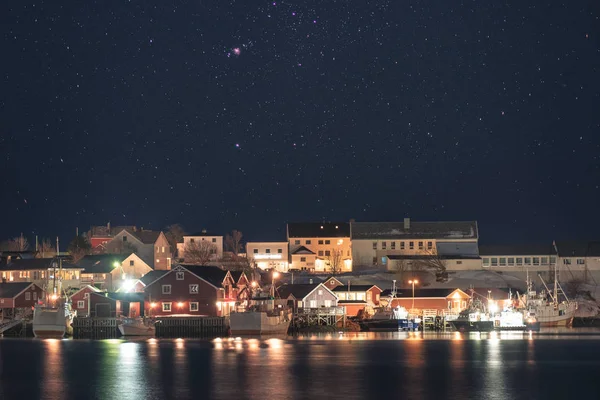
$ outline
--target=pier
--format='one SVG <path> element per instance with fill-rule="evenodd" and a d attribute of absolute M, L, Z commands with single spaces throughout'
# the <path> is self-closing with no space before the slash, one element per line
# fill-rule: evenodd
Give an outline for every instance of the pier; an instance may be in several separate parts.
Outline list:
<path fill-rule="evenodd" d="M 228 335 L 229 327 L 229 319 L 226 317 L 164 317 L 156 319 L 155 326 L 155 336 L 158 338 L 204 338 L 209 337 L 224 336 Z"/>
<path fill-rule="evenodd" d="M 291 325 L 293 329 L 298 329 L 313 326 L 336 326 L 340 323 L 340 326 L 345 326 L 346 315 L 344 307 L 340 306 L 336 307 L 329 307 L 297 309 L 293 317 Z"/>
<path fill-rule="evenodd" d="M 118 331 L 117 318 L 111 317 L 95 317 L 85 318 L 75 317 L 72 323 L 73 333 L 73 337 L 77 339 L 79 338 L 88 339 L 110 339 L 119 337 L 120 335 Z"/>

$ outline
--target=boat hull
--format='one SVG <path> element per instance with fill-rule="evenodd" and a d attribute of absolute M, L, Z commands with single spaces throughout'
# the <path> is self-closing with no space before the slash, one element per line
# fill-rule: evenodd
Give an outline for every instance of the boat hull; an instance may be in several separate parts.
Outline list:
<path fill-rule="evenodd" d="M 61 308 L 35 308 L 34 313 L 32 328 L 35 337 L 40 338 L 63 338 L 70 328 L 70 318 L 65 313 L 65 309 Z"/>
<path fill-rule="evenodd" d="M 45 325 L 39 325 L 33 328 L 33 332 L 36 338 L 49 339 L 51 338 L 56 339 L 60 339 L 64 338 L 66 331 L 66 327 L 58 327 L 54 325 L 49 326 Z"/>
<path fill-rule="evenodd" d="M 565 319 L 555 320 L 540 320 L 540 323 L 539 321 L 541 327 L 572 327 L 573 317 L 569 317 Z"/>
<path fill-rule="evenodd" d="M 492 321 L 468 321 L 457 320 L 449 322 L 456 331 L 463 332 L 490 332 L 494 330 L 494 325 Z"/>
<path fill-rule="evenodd" d="M 273 316 L 269 316 L 264 312 L 247 312 L 243 313 L 232 313 L 230 316 L 230 331 L 232 335 L 264 335 L 287 334 L 291 320 L 290 315 Z"/>
<path fill-rule="evenodd" d="M 155 336 L 155 329 L 153 326 L 149 326 L 134 324 L 118 324 L 118 328 L 120 332 L 123 336 Z"/>
<path fill-rule="evenodd" d="M 387 319 L 385 320 L 369 320 L 361 321 L 360 324 L 361 328 L 365 331 L 382 332 L 390 332 L 402 330 L 415 331 L 420 328 L 420 324 L 408 319 Z"/>

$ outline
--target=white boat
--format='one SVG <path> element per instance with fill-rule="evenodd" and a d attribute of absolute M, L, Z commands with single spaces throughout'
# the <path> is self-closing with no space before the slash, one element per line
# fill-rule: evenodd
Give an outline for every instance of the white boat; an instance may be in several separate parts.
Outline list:
<path fill-rule="evenodd" d="M 239 312 L 231 313 L 230 318 L 230 329 L 232 335 L 256 335 L 279 334 L 287 334 L 292 318 L 291 311 L 285 309 L 263 310 L 255 309 L 244 312 Z"/>
<path fill-rule="evenodd" d="M 141 318 L 123 318 L 118 324 L 118 328 L 123 336 L 155 336 L 155 329 L 154 322 L 148 319 L 144 319 L 140 317 Z"/>
<path fill-rule="evenodd" d="M 36 305 L 34 309 L 33 322 L 33 332 L 36 338 L 62 338 L 67 334 L 72 334 L 72 329 L 71 324 L 76 312 L 71 311 L 70 303 L 65 301 L 59 300 L 56 306 L 46 306 Z"/>

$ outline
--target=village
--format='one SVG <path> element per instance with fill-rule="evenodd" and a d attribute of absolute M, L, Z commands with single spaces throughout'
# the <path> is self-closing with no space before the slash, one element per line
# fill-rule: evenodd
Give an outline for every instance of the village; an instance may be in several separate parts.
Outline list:
<path fill-rule="evenodd" d="M 543 289 L 547 282 L 557 281 L 563 295 L 581 303 L 577 315 L 588 322 L 599 313 L 595 298 L 596 279 L 600 279 L 600 242 L 556 242 L 543 245 L 480 245 L 477 221 L 439 222 L 417 222 L 407 218 L 399 222 L 320 222 L 287 224 L 285 241 L 265 242 L 244 242 L 240 232 L 223 235 L 205 231 L 188 234 L 178 227 L 165 231 L 144 230 L 135 226 L 96 226 L 73 240 L 65 254 L 46 242 L 27 248 L 27 239 L 21 236 L 12 240 L 13 247 L 2 251 L 0 261 L 0 305 L 1 311 L 0 334 L 26 335 L 35 307 L 65 298 L 76 315 L 73 324 L 75 337 L 115 337 L 118 319 L 151 318 L 155 323 L 157 337 L 178 337 L 228 334 L 230 314 L 246 311 L 256 298 L 271 301 L 274 307 L 290 309 L 293 315 L 291 330 L 359 330 L 361 320 L 370 318 L 381 307 L 402 307 L 423 322 L 423 329 L 447 329 L 442 320 L 455 317 L 477 300 L 487 302 L 509 302 L 518 293 L 522 294 L 533 288 Z"/>

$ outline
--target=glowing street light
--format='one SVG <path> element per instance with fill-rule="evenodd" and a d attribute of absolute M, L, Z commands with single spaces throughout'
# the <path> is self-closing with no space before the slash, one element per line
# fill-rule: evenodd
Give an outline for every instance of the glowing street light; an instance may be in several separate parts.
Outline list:
<path fill-rule="evenodd" d="M 417 284 L 419 283 L 418 280 L 414 279 L 413 280 L 409 280 L 408 283 L 412 285 L 412 309 L 414 309 L 415 291 L 415 284 Z"/>
<path fill-rule="evenodd" d="M 272 276 L 271 292 L 271 296 L 274 300 L 275 296 L 275 290 L 274 283 L 275 279 L 279 277 L 279 272 L 275 271 L 273 271 Z"/>

